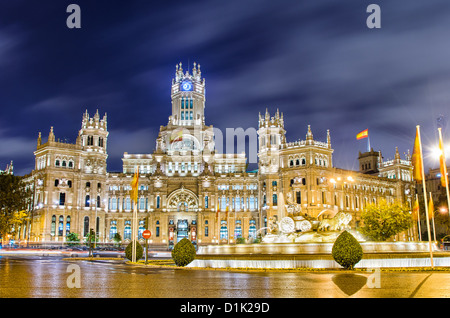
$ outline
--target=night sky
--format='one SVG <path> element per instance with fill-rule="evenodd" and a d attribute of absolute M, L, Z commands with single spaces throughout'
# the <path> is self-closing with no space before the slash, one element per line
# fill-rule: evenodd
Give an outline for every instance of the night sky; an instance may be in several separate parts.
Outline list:
<path fill-rule="evenodd" d="M 396 145 L 402 155 L 413 147 L 416 125 L 421 125 L 426 166 L 438 167 L 438 160 L 429 157 L 430 149 L 437 144 L 438 117 L 445 128 L 449 116 L 450 94 L 450 1 L 398 1 L 366 0 L 345 1 L 327 0 L 305 1 L 243 0 L 211 1 L 100 1 L 0 0 L 0 170 L 13 160 L 16 175 L 29 174 L 34 166 L 34 151 L 39 130 L 45 142 L 52 125 L 57 139 L 75 142 L 86 108 L 92 117 L 97 109 L 108 116 L 108 171 L 122 171 L 122 153 L 152 153 L 160 125 L 166 125 L 171 112 L 170 90 L 176 64 L 182 62 L 185 70 L 195 62 L 201 65 L 202 75 L 206 80 L 206 124 L 222 129 L 258 127 L 258 112 L 264 113 L 267 107 L 272 116 L 278 107 L 284 114 L 287 141 L 303 140 L 310 124 L 315 139 L 326 142 L 326 130 L 330 129 L 335 167 L 358 170 L 357 153 L 366 149 L 367 140 L 357 141 L 356 134 L 368 127 L 371 146 L 376 150 L 381 150 L 385 160 L 393 158 Z M 66 7 L 73 2 L 81 7 L 81 29 L 68 29 Z M 373 2 L 381 7 L 381 29 L 368 29 L 366 7 Z M 444 141 L 450 138 L 450 130 L 444 130 Z"/>

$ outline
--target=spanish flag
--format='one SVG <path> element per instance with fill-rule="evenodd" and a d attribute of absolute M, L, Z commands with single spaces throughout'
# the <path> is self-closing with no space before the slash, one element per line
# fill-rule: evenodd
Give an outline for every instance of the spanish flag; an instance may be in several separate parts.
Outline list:
<path fill-rule="evenodd" d="M 440 129 L 439 132 L 439 138 L 440 162 L 440 168 L 441 180 L 441 184 L 443 187 L 447 187 L 446 176 L 447 173 L 446 164 L 445 154 L 443 144 L 442 135 Z"/>
<path fill-rule="evenodd" d="M 415 139 L 413 152 L 412 157 L 413 172 L 413 176 L 414 180 L 418 181 L 422 181 L 422 158 L 420 141 L 419 128 L 417 125 L 416 130 L 416 135 Z"/>
<path fill-rule="evenodd" d="M 131 192 L 131 197 L 133 201 L 134 199 L 135 204 L 137 204 L 138 194 L 139 173 L 138 169 L 139 167 L 140 166 L 136 166 L 135 171 L 131 184 L 132 189 Z"/>
<path fill-rule="evenodd" d="M 356 135 L 356 139 L 359 140 L 365 138 L 369 137 L 368 136 L 368 129 L 366 129 L 362 131 Z"/>
<path fill-rule="evenodd" d="M 430 196 L 428 211 L 428 215 L 430 220 L 432 220 L 434 217 L 434 205 L 431 195 Z"/>
<path fill-rule="evenodd" d="M 183 132 L 181 129 L 173 132 L 172 133 L 170 139 L 170 144 L 171 144 L 175 142 L 182 141 L 183 139 Z"/>
<path fill-rule="evenodd" d="M 419 219 L 419 203 L 417 199 L 416 198 L 413 208 L 413 219 L 414 221 L 418 221 Z"/>

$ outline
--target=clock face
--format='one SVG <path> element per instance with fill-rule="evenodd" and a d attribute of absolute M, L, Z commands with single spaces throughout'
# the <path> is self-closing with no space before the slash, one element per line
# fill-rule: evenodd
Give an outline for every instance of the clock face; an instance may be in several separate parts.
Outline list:
<path fill-rule="evenodd" d="M 181 89 L 183 91 L 192 91 L 193 87 L 192 82 L 188 81 L 183 81 L 181 84 L 180 90 Z"/>

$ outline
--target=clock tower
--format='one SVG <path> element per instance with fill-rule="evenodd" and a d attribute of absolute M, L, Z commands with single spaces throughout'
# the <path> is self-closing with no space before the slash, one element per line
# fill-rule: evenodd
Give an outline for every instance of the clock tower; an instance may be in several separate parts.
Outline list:
<path fill-rule="evenodd" d="M 179 63 L 176 67 L 176 72 L 175 77 L 172 81 L 171 93 L 172 107 L 172 115 L 170 119 L 171 124 L 181 126 L 200 126 L 204 124 L 205 92 L 205 79 L 201 77 L 201 73 L 200 66 L 195 63 L 191 74 L 187 71 L 183 74 L 182 63 Z"/>
<path fill-rule="evenodd" d="M 212 126 L 206 126 L 204 113 L 205 105 L 205 79 L 201 77 L 200 64 L 194 63 L 191 71 L 183 71 L 182 63 L 178 63 L 176 67 L 175 77 L 172 79 L 171 92 L 171 97 L 172 111 L 166 127 L 161 125 L 156 149 L 159 153 L 168 151 L 172 154 L 186 151 L 195 153 L 206 152 L 211 153 L 214 149 L 214 134 Z"/>

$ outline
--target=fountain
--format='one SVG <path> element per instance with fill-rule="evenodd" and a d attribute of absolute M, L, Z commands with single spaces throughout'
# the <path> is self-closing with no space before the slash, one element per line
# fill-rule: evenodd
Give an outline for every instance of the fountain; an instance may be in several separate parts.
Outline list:
<path fill-rule="evenodd" d="M 293 202 L 289 193 L 285 202 L 283 193 L 279 193 L 278 212 L 279 220 L 273 220 L 267 228 L 261 228 L 259 232 L 265 229 L 269 232 L 263 236 L 261 244 L 234 244 L 201 246 L 198 251 L 196 260 L 188 266 L 193 267 L 223 267 L 246 268 L 294 268 L 298 267 L 321 268 L 341 268 L 330 255 L 334 242 L 341 232 L 345 230 L 352 234 L 360 243 L 364 253 L 364 258 L 355 266 L 368 268 L 383 267 L 400 267 L 429 266 L 430 261 L 429 246 L 428 242 L 370 242 L 357 230 L 350 227 L 352 215 L 348 212 L 324 209 L 315 217 L 302 212 L 301 206 Z M 450 266 L 450 253 L 441 253 L 434 261 L 436 266 Z M 437 252 L 437 247 L 433 243 L 433 250 Z"/>
<path fill-rule="evenodd" d="M 264 236 L 262 240 L 263 243 L 307 243 L 334 242 L 339 235 L 344 230 L 349 231 L 358 241 L 363 242 L 367 239 L 356 230 L 352 230 L 349 225 L 353 216 L 349 213 L 341 212 L 325 209 L 320 212 L 317 217 L 313 217 L 305 213 L 303 215 L 300 205 L 293 202 L 290 193 L 288 194 L 285 203 L 283 193 L 279 193 L 278 215 L 280 216 L 280 221 L 273 221 L 271 227 L 269 227 L 269 233 Z M 325 216 L 333 216 L 330 218 L 325 218 Z"/>

